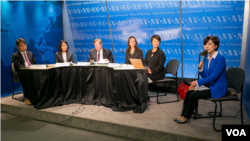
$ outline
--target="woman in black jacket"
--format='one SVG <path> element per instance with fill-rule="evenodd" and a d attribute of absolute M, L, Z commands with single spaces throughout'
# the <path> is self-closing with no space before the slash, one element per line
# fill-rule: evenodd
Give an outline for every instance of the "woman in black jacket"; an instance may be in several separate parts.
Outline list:
<path fill-rule="evenodd" d="M 73 54 L 72 52 L 68 51 L 69 47 L 67 42 L 65 40 L 61 40 L 58 47 L 59 52 L 56 52 L 55 57 L 55 63 L 62 63 L 71 62 L 75 63 L 74 59 Z"/>
<path fill-rule="evenodd" d="M 164 78 L 165 76 L 165 71 L 164 66 L 166 59 L 164 52 L 159 48 L 159 47 L 161 40 L 160 36 L 159 35 L 155 35 L 151 37 L 151 44 L 153 45 L 153 49 L 147 51 L 144 62 L 144 66 L 148 66 L 148 83 L 152 83 L 154 81 L 160 80 Z M 148 95 L 148 99 L 150 98 Z"/>
<path fill-rule="evenodd" d="M 130 60 L 129 60 L 130 58 L 137 59 L 141 59 L 143 63 L 143 53 L 141 49 L 140 50 L 137 44 L 136 38 L 134 36 L 130 36 L 128 40 L 126 53 L 125 64 L 131 64 Z"/>

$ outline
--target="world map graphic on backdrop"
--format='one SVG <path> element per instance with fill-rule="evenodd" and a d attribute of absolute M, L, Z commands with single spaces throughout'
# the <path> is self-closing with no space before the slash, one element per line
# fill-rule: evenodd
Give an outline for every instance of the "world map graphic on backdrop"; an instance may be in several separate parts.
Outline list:
<path fill-rule="evenodd" d="M 27 50 L 33 52 L 36 60 L 37 64 L 41 64 L 44 62 L 43 59 L 36 50 L 37 49 L 46 59 L 46 63 L 50 64 L 55 62 L 55 54 L 58 50 L 57 48 L 59 41 L 63 39 L 62 18 L 62 2 L 30 1 L 27 2 L 23 1 L 1 1 L 1 68 L 2 66 L 1 74 L 2 72 L 1 79 L 2 82 L 1 87 L 2 87 L 1 91 L 2 95 L 10 93 L 12 89 L 11 78 L 11 70 L 12 54 L 19 50 L 16 47 L 15 41 L 19 38 L 24 38 L 27 43 Z M 15 87 L 20 89 L 20 83 Z"/>

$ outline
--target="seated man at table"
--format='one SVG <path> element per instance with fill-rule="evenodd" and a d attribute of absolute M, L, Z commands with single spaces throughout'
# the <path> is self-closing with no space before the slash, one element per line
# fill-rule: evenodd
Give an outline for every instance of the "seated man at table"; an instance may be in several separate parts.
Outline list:
<path fill-rule="evenodd" d="M 95 39 L 93 43 L 94 43 L 95 48 L 94 48 L 89 51 L 89 55 L 88 62 L 91 60 L 94 60 L 94 62 L 98 62 L 102 60 L 109 61 L 112 63 L 113 61 L 112 52 L 109 50 L 102 47 L 102 41 L 99 39 Z"/>
<path fill-rule="evenodd" d="M 36 62 L 34 56 L 32 52 L 26 51 L 27 49 L 27 45 L 25 40 L 26 39 L 20 38 L 16 40 L 16 44 L 19 51 L 18 51 L 12 55 L 12 61 L 14 65 L 15 71 L 16 69 L 18 73 L 19 71 L 19 69 L 22 68 L 30 67 L 32 64 L 36 64 Z M 24 95 L 25 98 L 26 96 L 26 102 L 28 105 L 32 105 L 31 104 L 28 98 L 25 94 L 26 94 L 26 89 L 24 81 L 25 78 L 23 78 L 19 76 L 23 89 Z"/>

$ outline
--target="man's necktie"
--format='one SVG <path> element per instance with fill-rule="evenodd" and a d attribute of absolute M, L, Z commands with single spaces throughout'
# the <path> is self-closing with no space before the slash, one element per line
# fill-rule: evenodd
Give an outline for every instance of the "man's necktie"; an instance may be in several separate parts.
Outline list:
<path fill-rule="evenodd" d="M 28 59 L 26 53 L 23 53 L 24 56 L 26 61 L 27 62 L 30 67 L 31 65 L 31 64 Z"/>
<path fill-rule="evenodd" d="M 98 51 L 97 60 L 98 63 L 100 59 L 100 51 Z"/>

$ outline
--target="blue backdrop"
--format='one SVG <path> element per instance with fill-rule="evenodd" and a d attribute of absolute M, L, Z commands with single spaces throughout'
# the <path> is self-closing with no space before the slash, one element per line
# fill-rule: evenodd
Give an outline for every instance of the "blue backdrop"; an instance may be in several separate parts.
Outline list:
<path fill-rule="evenodd" d="M 217 36 L 221 42 L 219 49 L 219 53 L 225 56 L 227 63 L 227 68 L 236 66 L 236 68 L 240 66 L 241 47 L 244 7 L 244 1 L 236 1 L 232 2 L 228 1 L 181 1 L 181 14 L 180 11 L 180 1 L 156 1 L 152 2 L 148 1 L 107 1 L 112 36 L 109 32 L 108 20 L 105 1 L 86 1 L 84 2 L 66 2 L 67 8 L 63 11 L 68 13 L 72 32 L 73 40 L 75 44 L 75 51 L 77 54 L 78 61 L 87 61 L 88 57 L 88 51 L 94 47 L 93 42 L 94 38 L 99 38 L 104 41 L 103 46 L 104 47 L 112 50 L 111 41 L 111 36 L 113 40 L 114 54 L 117 54 L 122 51 L 126 52 L 128 36 L 136 36 L 139 46 L 142 50 L 145 57 L 146 52 L 152 48 L 150 41 L 150 37 L 155 34 L 160 35 L 162 40 L 160 47 L 165 53 L 167 59 L 164 65 L 166 65 L 169 60 L 174 59 L 179 60 L 180 64 L 178 72 L 178 77 L 189 78 L 195 78 L 198 68 L 199 53 L 204 50 L 203 41 L 206 36 L 211 35 Z M 115 56 L 115 62 L 120 63 L 125 63 L 125 53 Z M 181 50 L 181 35 L 183 40 L 183 50 Z M 181 54 L 183 54 L 183 63 L 181 59 Z M 182 36 L 180 32 L 182 24 Z"/>
<path fill-rule="evenodd" d="M 8 1 L 1 1 L 1 96 L 9 95 L 12 94 L 12 79 L 11 72 L 12 54 L 18 50 L 15 43 L 16 39 L 20 38 L 24 38 L 27 42 L 27 50 L 33 52 L 36 60 L 37 64 L 42 64 L 43 60 L 41 56 L 35 51 L 36 49 L 42 53 L 46 59 L 46 63 L 50 64 L 55 63 L 55 59 L 54 54 L 58 51 L 57 46 L 58 48 L 59 41 L 63 39 L 62 9 L 62 2 L 56 2 L 37 1 L 39 2 L 31 1 L 26 2 L 24 1 L 20 2 Z M 20 83 L 15 83 L 15 90 L 22 90 Z"/>
<path fill-rule="evenodd" d="M 244 14 L 244 1 L 182 1 L 180 6 L 180 1 L 107 1 L 109 15 L 110 21 L 108 19 L 105 1 L 68 1 L 64 2 L 64 8 L 62 11 L 62 2 L 53 1 L 23 2 L 1 1 L 1 73 L 1 91 L 2 95 L 11 94 L 12 87 L 11 80 L 11 55 L 17 51 L 15 40 L 21 37 L 25 38 L 28 44 L 28 50 L 33 52 L 38 63 L 42 64 L 43 61 L 41 57 L 34 49 L 38 49 L 45 57 L 47 63 L 54 63 L 54 55 L 57 50 L 58 43 L 63 37 L 63 33 L 70 45 L 70 49 L 73 53 L 76 61 L 87 61 L 90 48 L 94 48 L 93 40 L 99 37 L 103 42 L 103 47 L 112 50 L 111 37 L 113 40 L 114 54 L 116 55 L 115 62 L 120 63 L 125 63 L 125 53 L 117 55 L 121 51 L 126 52 L 128 36 L 136 36 L 139 46 L 143 51 L 144 57 L 146 52 L 152 48 L 150 41 L 152 35 L 157 34 L 161 36 L 162 41 L 160 47 L 165 53 L 167 59 L 165 65 L 170 59 L 175 59 L 179 60 L 180 64 L 178 72 L 178 77 L 189 78 L 194 78 L 197 71 L 198 61 L 198 54 L 203 51 L 203 41 L 206 36 L 211 35 L 217 36 L 221 42 L 218 52 L 225 56 L 227 63 L 227 68 L 235 66 L 240 67 L 242 31 Z M 181 36 L 183 40 L 183 50 L 181 50 Z M 20 84 L 16 84 L 16 89 L 20 88 Z M 111 26 L 111 35 L 109 28 L 109 21 Z M 62 14 L 66 20 L 63 21 Z M 181 58 L 183 54 L 183 63 Z M 65 26 L 63 29 L 63 22 Z"/>
<path fill-rule="evenodd" d="M 194 78 L 198 70 L 198 54 L 204 50 L 203 41 L 206 36 L 210 35 L 214 35 L 218 37 L 220 41 L 219 52 L 221 54 L 226 58 L 227 68 L 240 66 L 242 35 L 243 25 L 244 5 L 244 1 L 236 1 L 232 2 L 228 1 L 182 1 L 182 22 L 183 52 L 183 78 Z"/>

